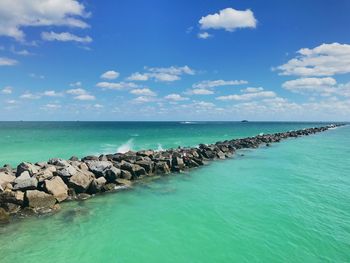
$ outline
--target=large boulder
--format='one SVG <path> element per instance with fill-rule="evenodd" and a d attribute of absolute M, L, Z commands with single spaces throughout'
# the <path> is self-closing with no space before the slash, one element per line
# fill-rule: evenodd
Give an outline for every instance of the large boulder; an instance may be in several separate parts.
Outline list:
<path fill-rule="evenodd" d="M 105 175 L 105 171 L 113 167 L 113 165 L 111 162 L 107 161 L 87 161 L 86 163 L 90 171 L 94 173 L 97 178 Z"/>
<path fill-rule="evenodd" d="M 58 202 L 61 202 L 67 199 L 68 195 L 68 188 L 67 186 L 60 177 L 56 176 L 49 180 L 45 180 L 44 183 L 44 187 L 47 192 L 55 197 Z"/>
<path fill-rule="evenodd" d="M 21 175 L 17 177 L 14 181 L 14 185 L 13 189 L 15 190 L 19 190 L 23 191 L 28 190 L 33 190 L 37 188 L 38 182 L 36 178 L 30 176 L 29 172 L 27 171 L 25 171 L 21 173 Z"/>
<path fill-rule="evenodd" d="M 102 189 L 107 182 L 107 181 L 104 177 L 100 177 L 96 179 L 93 179 L 93 180 L 90 185 L 89 189 L 89 193 L 94 194 L 100 192 L 101 192 Z"/>
<path fill-rule="evenodd" d="M 39 171 L 35 176 L 39 183 L 44 182 L 46 180 L 50 179 L 54 176 L 54 172 L 56 172 L 56 167 L 54 166 L 48 166 L 42 170 Z"/>
<path fill-rule="evenodd" d="M 10 203 L 13 204 L 19 205 L 23 205 L 24 199 L 24 193 L 20 191 L 6 191 L 2 193 L 0 193 L 0 204 Z"/>
<path fill-rule="evenodd" d="M 69 164 L 68 161 L 60 158 L 53 158 L 49 160 L 48 163 L 49 164 L 61 167 L 65 167 L 70 165 Z"/>
<path fill-rule="evenodd" d="M 162 161 L 161 162 L 157 162 L 155 165 L 155 173 L 158 174 L 166 174 L 170 173 L 170 169 L 167 163 L 168 162 Z"/>
<path fill-rule="evenodd" d="M 72 166 L 73 165 L 67 164 L 69 165 L 60 168 L 59 167 L 55 173 L 54 171 L 54 175 L 61 177 L 64 181 L 67 181 L 68 179 L 69 178 L 77 173 L 77 169 Z"/>
<path fill-rule="evenodd" d="M 128 162 L 123 161 L 121 164 L 121 169 L 128 171 L 132 174 L 132 178 L 134 179 L 144 175 L 146 174 L 146 172 L 144 168 L 137 164 L 133 164 Z"/>
<path fill-rule="evenodd" d="M 32 176 L 38 172 L 38 167 L 31 163 L 25 162 L 21 162 L 17 167 L 17 171 L 16 176 L 20 176 L 22 173 L 26 171 Z"/>
<path fill-rule="evenodd" d="M 113 167 L 110 168 L 105 171 L 105 175 L 104 176 L 106 179 L 108 183 L 114 183 L 117 178 L 121 177 L 121 171 L 120 169 L 113 166 Z"/>
<path fill-rule="evenodd" d="M 2 188 L 2 190 L 5 190 L 6 186 L 10 183 L 13 183 L 16 178 L 14 175 L 6 173 L 1 172 L 0 175 L 0 192 Z"/>
<path fill-rule="evenodd" d="M 128 180 L 132 180 L 133 176 L 130 172 L 125 170 L 121 170 L 121 178 L 124 179 Z"/>
<path fill-rule="evenodd" d="M 30 207 L 35 209 L 46 208 L 53 208 L 56 202 L 56 200 L 54 196 L 41 191 L 35 190 L 27 190 L 25 194 L 25 201 L 26 205 Z"/>
<path fill-rule="evenodd" d="M 154 165 L 153 161 L 149 160 L 139 160 L 141 161 L 137 161 L 136 164 L 144 168 L 147 174 L 152 174 L 153 172 Z"/>
<path fill-rule="evenodd" d="M 83 171 L 78 171 L 77 173 L 72 176 L 69 180 L 69 186 L 74 189 L 76 193 L 84 193 L 88 189 L 90 185 L 93 180 L 93 176 L 90 172 L 86 171 L 82 172 Z"/>

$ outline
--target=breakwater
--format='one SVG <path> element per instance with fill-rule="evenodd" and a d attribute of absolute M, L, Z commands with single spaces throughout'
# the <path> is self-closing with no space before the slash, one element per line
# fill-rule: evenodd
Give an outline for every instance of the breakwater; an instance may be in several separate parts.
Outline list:
<path fill-rule="evenodd" d="M 80 159 L 73 157 L 69 160 L 55 159 L 40 163 L 20 163 L 15 170 L 8 166 L 3 167 L 0 172 L 0 210 L 2 221 L 8 221 L 10 214 L 16 216 L 25 216 L 29 214 L 38 214 L 57 211 L 60 202 L 71 200 L 81 200 L 101 192 L 115 191 L 121 188 L 130 187 L 132 183 L 149 176 L 161 176 L 173 172 L 178 172 L 203 165 L 207 162 L 216 159 L 223 159 L 232 157 L 237 149 L 246 148 L 254 148 L 282 140 L 291 137 L 298 137 L 324 131 L 337 125 L 328 126 L 281 133 L 261 135 L 249 138 L 230 140 L 208 145 L 202 145 L 192 148 L 180 148 L 163 151 L 154 151 L 150 150 L 98 156 L 90 156 Z"/>

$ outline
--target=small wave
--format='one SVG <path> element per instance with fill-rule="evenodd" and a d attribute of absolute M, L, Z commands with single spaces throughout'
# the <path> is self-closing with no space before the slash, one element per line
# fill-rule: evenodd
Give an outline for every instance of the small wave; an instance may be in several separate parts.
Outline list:
<path fill-rule="evenodd" d="M 120 153 L 125 153 L 132 150 L 134 145 L 133 139 L 129 139 L 128 141 L 117 148 L 117 152 Z"/>
<path fill-rule="evenodd" d="M 194 124 L 197 122 L 187 121 L 182 121 L 184 122 L 180 122 L 180 124 Z"/>
<path fill-rule="evenodd" d="M 162 144 L 158 143 L 157 151 L 164 151 L 164 147 L 163 149 Z"/>
<path fill-rule="evenodd" d="M 141 136 L 139 134 L 135 133 L 134 134 L 130 134 L 131 137 L 136 137 Z"/>
<path fill-rule="evenodd" d="M 263 133 L 259 133 L 259 136 L 263 136 L 265 134 Z"/>

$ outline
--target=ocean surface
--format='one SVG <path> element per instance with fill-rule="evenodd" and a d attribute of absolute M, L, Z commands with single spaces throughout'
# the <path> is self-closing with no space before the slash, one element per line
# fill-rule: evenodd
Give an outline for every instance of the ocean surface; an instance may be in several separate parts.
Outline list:
<path fill-rule="evenodd" d="M 54 215 L 17 221 L 0 228 L 0 262 L 95 262 L 199 262 L 350 262 L 350 125 L 310 136 L 286 140 L 268 147 L 240 151 L 244 156 L 237 155 L 233 159 L 215 162 L 187 173 L 171 175 L 149 182 L 141 183 L 130 190 L 98 196 L 83 202 L 63 203 L 61 211 Z M 325 123 L 213 122 L 0 122 L 0 164 L 15 165 L 22 161 L 40 161 L 55 157 L 68 158 L 73 155 L 80 156 L 143 149 L 162 149 L 181 146 L 192 146 L 202 143 L 211 143 L 222 140 L 324 125 Z"/>

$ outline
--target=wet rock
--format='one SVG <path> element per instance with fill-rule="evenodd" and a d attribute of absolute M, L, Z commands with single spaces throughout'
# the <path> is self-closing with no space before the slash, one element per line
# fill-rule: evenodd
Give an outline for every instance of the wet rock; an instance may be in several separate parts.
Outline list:
<path fill-rule="evenodd" d="M 5 209 L 4 209 L 0 207 L 0 224 L 6 224 L 10 222 L 10 218 L 9 213 L 6 212 Z"/>
<path fill-rule="evenodd" d="M 67 182 L 69 178 L 76 174 L 77 173 L 77 169 L 72 166 L 73 165 L 68 164 L 67 166 L 60 168 L 59 167 L 55 173 L 54 171 L 54 175 L 57 176 L 61 177 L 65 182 Z"/>
<path fill-rule="evenodd" d="M 49 160 L 48 163 L 49 164 L 61 167 L 65 167 L 70 165 L 67 160 L 66 160 L 59 158 L 53 158 Z"/>
<path fill-rule="evenodd" d="M 91 184 L 90 185 L 89 189 L 89 193 L 94 194 L 101 192 L 101 190 L 103 187 L 107 182 L 107 181 L 104 177 L 100 177 L 98 178 L 93 180 Z"/>
<path fill-rule="evenodd" d="M 44 182 L 46 180 L 50 179 L 54 176 L 54 172 L 56 172 L 56 167 L 54 166 L 49 166 L 45 168 L 44 169 L 39 171 L 35 176 L 39 183 Z"/>
<path fill-rule="evenodd" d="M 89 187 L 93 179 L 93 176 L 88 172 L 83 172 L 85 173 L 78 171 L 80 172 L 75 173 L 69 180 L 69 186 L 74 189 L 76 193 L 84 193 Z"/>
<path fill-rule="evenodd" d="M 16 175 L 17 177 L 21 175 L 22 173 L 26 171 L 32 176 L 38 172 L 38 167 L 31 163 L 25 162 L 23 162 L 17 166 L 17 171 Z"/>
<path fill-rule="evenodd" d="M 146 175 L 146 172 L 144 168 L 137 164 L 132 164 L 128 162 L 123 161 L 121 164 L 121 169 L 125 170 L 130 172 L 132 176 L 132 179 L 135 179 L 141 176 Z M 127 179 L 129 178 L 124 178 Z"/>
<path fill-rule="evenodd" d="M 116 181 L 117 185 L 125 186 L 126 187 L 130 187 L 132 186 L 132 182 L 129 180 L 124 179 L 120 178 L 119 177 Z"/>
<path fill-rule="evenodd" d="M 183 160 L 184 159 L 179 156 L 177 157 L 174 156 L 172 159 L 172 169 L 175 171 L 179 171 L 184 170 L 185 166 L 185 164 Z"/>
<path fill-rule="evenodd" d="M 20 191 L 6 191 L 2 193 L 0 193 L 0 204 L 9 203 L 18 205 L 22 206 L 24 202 L 24 193 Z"/>
<path fill-rule="evenodd" d="M 47 192 L 55 197 L 58 202 L 61 202 L 67 199 L 68 197 L 68 187 L 60 177 L 57 176 L 49 180 L 45 180 L 44 183 L 44 187 Z"/>
<path fill-rule="evenodd" d="M 76 197 L 77 200 L 82 201 L 86 200 L 92 197 L 90 196 L 92 195 L 90 195 L 86 193 L 79 193 Z"/>
<path fill-rule="evenodd" d="M 145 169 L 145 170 L 147 174 L 151 174 L 153 173 L 154 163 L 150 160 L 140 160 L 135 163 L 140 166 Z"/>
<path fill-rule="evenodd" d="M 226 159 L 225 153 L 221 152 L 223 151 L 219 151 L 216 153 L 216 157 L 220 159 Z"/>
<path fill-rule="evenodd" d="M 155 173 L 158 174 L 166 174 L 170 173 L 170 169 L 167 163 L 168 162 L 157 162 L 155 165 Z"/>
<path fill-rule="evenodd" d="M 75 161 L 78 162 L 79 160 L 79 158 L 75 156 L 72 156 L 72 158 L 71 156 L 69 160 L 71 161 Z"/>
<path fill-rule="evenodd" d="M 105 176 L 104 176 L 106 179 L 108 183 L 114 183 L 117 178 L 121 177 L 121 170 L 113 166 L 113 167 L 110 168 L 105 171 Z"/>
<path fill-rule="evenodd" d="M 23 191 L 28 190 L 33 190 L 37 188 L 38 184 L 38 182 L 36 178 L 30 176 L 29 172 L 27 171 L 23 171 L 20 176 L 17 177 L 14 181 L 14 185 L 13 189 L 15 190 L 19 190 Z"/>
<path fill-rule="evenodd" d="M 56 200 L 53 195 L 48 194 L 44 192 L 36 190 L 27 190 L 25 194 L 25 202 L 27 205 L 28 206 L 35 209 L 44 208 L 53 208 L 56 202 Z"/>
<path fill-rule="evenodd" d="M 102 187 L 101 191 L 102 189 L 102 192 L 106 192 L 113 191 L 115 190 L 116 184 L 110 183 L 106 184 Z"/>
<path fill-rule="evenodd" d="M 123 170 L 121 170 L 121 177 L 122 179 L 131 180 L 133 176 L 132 175 L 129 171 Z"/>
<path fill-rule="evenodd" d="M 83 161 L 81 162 L 92 161 L 97 161 L 100 159 L 96 156 L 87 156 L 81 159 Z"/>

